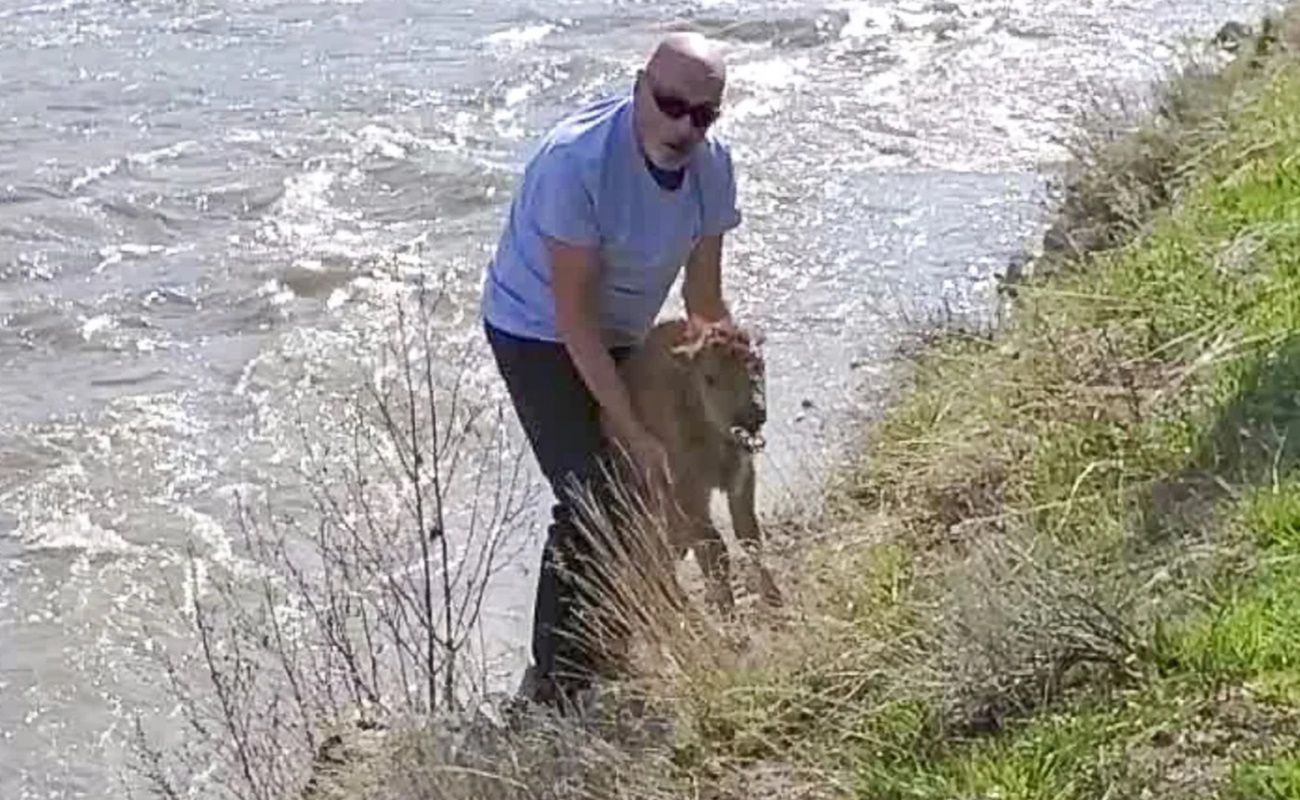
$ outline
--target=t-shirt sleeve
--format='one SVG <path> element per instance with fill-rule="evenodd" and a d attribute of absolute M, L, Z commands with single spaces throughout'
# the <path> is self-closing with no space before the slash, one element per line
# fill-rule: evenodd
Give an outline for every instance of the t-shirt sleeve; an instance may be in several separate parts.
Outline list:
<path fill-rule="evenodd" d="M 568 155 L 560 151 L 549 151 L 535 161 L 533 183 L 530 194 L 530 215 L 538 229 L 543 235 L 572 245 L 593 246 L 600 242 L 593 200 L 582 179 L 577 163 Z"/>
<path fill-rule="evenodd" d="M 721 234 L 738 226 L 743 218 L 737 204 L 736 183 L 732 160 L 729 148 L 719 143 L 715 143 L 707 177 L 702 188 L 703 221 L 702 232 L 706 237 Z"/>

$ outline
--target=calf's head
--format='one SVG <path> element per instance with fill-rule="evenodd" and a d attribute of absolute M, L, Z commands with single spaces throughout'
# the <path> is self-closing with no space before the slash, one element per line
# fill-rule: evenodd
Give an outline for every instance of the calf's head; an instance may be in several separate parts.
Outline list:
<path fill-rule="evenodd" d="M 759 348 L 762 339 L 732 325 L 717 324 L 707 327 L 676 346 L 672 352 L 688 373 L 690 388 L 695 394 L 709 426 L 723 436 L 734 438 L 742 445 L 754 449 L 761 445 L 760 431 L 766 421 L 765 366 Z"/>

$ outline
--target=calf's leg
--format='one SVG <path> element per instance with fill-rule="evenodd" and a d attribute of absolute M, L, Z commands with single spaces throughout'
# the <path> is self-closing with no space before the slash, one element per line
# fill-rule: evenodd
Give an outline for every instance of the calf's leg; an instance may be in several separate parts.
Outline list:
<path fill-rule="evenodd" d="M 755 509 L 755 471 L 751 458 L 742 458 L 738 464 L 727 492 L 728 503 L 737 539 L 746 553 L 752 568 L 757 571 L 760 598 L 769 605 L 780 606 L 783 602 L 782 595 L 764 562 L 762 548 L 762 536 Z"/>
<path fill-rule="evenodd" d="M 734 610 L 734 597 L 731 586 L 730 560 L 724 540 L 710 519 L 708 505 L 709 489 L 679 485 L 679 501 L 684 518 L 681 522 L 688 528 L 689 542 L 704 575 L 706 583 L 706 601 L 725 617 L 731 616 Z"/>

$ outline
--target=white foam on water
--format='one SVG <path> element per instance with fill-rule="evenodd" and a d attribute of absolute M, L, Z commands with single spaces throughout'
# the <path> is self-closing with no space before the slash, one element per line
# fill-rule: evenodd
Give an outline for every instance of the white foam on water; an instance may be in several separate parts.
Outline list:
<path fill-rule="evenodd" d="M 231 535 L 214 517 L 185 505 L 176 505 L 174 511 L 189 527 L 189 534 L 201 547 L 194 557 L 185 561 L 184 605 L 187 615 L 193 609 L 195 597 L 202 597 L 209 589 L 212 566 L 216 566 L 224 573 L 242 581 L 255 578 L 261 569 L 260 565 L 234 553 Z"/>
<path fill-rule="evenodd" d="M 334 289 L 330 294 L 326 302 L 326 308 L 331 311 L 337 310 L 349 301 L 352 295 L 346 288 L 339 287 Z"/>
<path fill-rule="evenodd" d="M 97 274 L 103 272 L 106 268 L 122 263 L 127 257 L 138 258 L 178 251 L 169 249 L 161 245 L 149 245 L 133 243 L 102 246 L 99 250 L 100 260 L 91 272 Z"/>
<path fill-rule="evenodd" d="M 231 537 L 222 525 L 209 515 L 198 511 L 188 506 L 177 506 L 177 512 L 190 526 L 191 533 L 207 547 L 207 557 L 221 565 L 230 565 L 234 559 Z"/>
<path fill-rule="evenodd" d="M 291 302 L 295 299 L 296 295 L 293 289 L 283 284 L 279 280 L 271 279 L 259 286 L 257 293 L 259 297 L 265 298 L 274 306 L 281 306 Z"/>
<path fill-rule="evenodd" d="M 60 0 L 59 2 L 43 3 L 34 3 L 27 5 L 20 5 L 14 8 L 0 9 L 0 20 L 16 16 L 29 16 L 44 13 L 67 10 L 80 5 L 84 0 Z"/>
<path fill-rule="evenodd" d="M 205 431 L 205 425 L 190 415 L 183 403 L 183 396 L 171 393 L 164 394 L 132 396 L 115 401 L 109 412 L 109 418 L 116 422 L 120 431 L 137 434 L 147 432 L 178 438 L 199 438 Z"/>
<path fill-rule="evenodd" d="M 328 169 L 321 168 L 284 179 L 284 193 L 278 202 L 279 208 L 286 217 L 311 217 L 329 212 L 328 193 L 338 177 Z"/>
<path fill-rule="evenodd" d="M 199 148 L 198 142 L 193 140 L 184 140 L 171 145 L 128 156 L 128 160 L 132 166 L 152 167 L 164 161 L 178 158 L 183 155 Z"/>
<path fill-rule="evenodd" d="M 108 314 L 102 314 L 89 318 L 82 317 L 82 323 L 80 329 L 81 336 L 88 341 L 98 333 L 115 328 L 117 323 L 112 316 Z"/>
<path fill-rule="evenodd" d="M 409 132 L 375 124 L 369 124 L 360 129 L 356 135 L 357 145 L 354 155 L 376 155 L 395 160 L 407 158 L 411 149 L 419 144 L 419 139 Z"/>
<path fill-rule="evenodd" d="M 509 88 L 504 97 L 504 102 L 507 107 L 512 107 L 521 103 L 537 92 L 537 85 L 530 83 L 526 83 Z"/>
<path fill-rule="evenodd" d="M 322 167 L 284 179 L 284 192 L 274 206 L 274 213 L 258 231 L 263 240 L 275 247 L 286 248 L 299 253 L 311 253 L 320 256 L 336 255 L 344 257 L 354 257 L 360 254 L 355 246 L 356 234 L 339 226 L 356 220 L 357 215 L 335 207 L 331 202 L 330 196 L 339 180 L 338 174 L 327 168 Z"/>
<path fill-rule="evenodd" d="M 82 176 L 72 180 L 69 185 L 69 191 L 75 193 L 89 185 L 117 171 L 123 164 L 122 159 L 114 159 L 109 162 L 99 166 L 86 168 Z"/>
<path fill-rule="evenodd" d="M 102 43 L 123 36 L 122 30 L 106 24 L 97 22 L 91 22 L 73 26 L 67 26 L 58 33 L 49 35 L 37 34 L 28 38 L 28 45 L 34 49 L 74 48 L 79 45 L 90 43 Z M 84 80 L 88 75 L 83 68 L 80 77 Z M 82 5 L 79 2 L 68 6 Z"/>
<path fill-rule="evenodd" d="M 903 32 L 910 32 L 923 29 L 939 20 L 944 15 L 928 10 L 915 10 L 904 8 L 900 8 L 893 13 L 893 26 L 895 30 Z"/>
<path fill-rule="evenodd" d="M 718 131 L 726 135 L 734 123 L 773 114 L 786 105 L 787 99 L 784 95 L 806 84 L 809 60 L 805 57 L 788 58 L 778 57 L 756 61 L 739 63 L 732 68 L 728 80 L 750 94 L 733 103 L 726 110 L 718 126 Z"/>
<path fill-rule="evenodd" d="M 175 144 L 129 155 L 124 158 L 114 158 L 104 164 L 86 168 L 82 175 L 72 180 L 68 188 L 70 192 L 76 193 L 90 185 L 114 174 L 125 166 L 152 167 L 167 160 L 178 158 L 186 153 L 198 148 L 198 142 L 191 140 L 185 140 Z"/>
<path fill-rule="evenodd" d="M 18 537 L 28 552 L 71 550 L 92 556 L 103 555 L 122 555 L 138 552 L 140 548 L 128 542 L 116 531 L 93 522 L 86 511 L 79 510 L 63 514 L 27 529 L 20 527 Z"/>
<path fill-rule="evenodd" d="M 482 41 L 488 45 L 518 48 L 538 43 L 559 28 L 553 23 L 541 23 L 527 26 L 515 27 L 493 33 L 483 38 Z"/>
<path fill-rule="evenodd" d="M 737 64 L 730 72 L 728 79 L 737 83 L 770 89 L 788 89 L 806 83 L 807 79 L 803 72 L 808 66 L 810 60 L 806 57 L 788 58 L 778 57 L 764 60 Z"/>
<path fill-rule="evenodd" d="M 893 16 L 889 8 L 876 3 L 852 3 L 847 5 L 831 6 L 834 10 L 845 10 L 848 14 L 848 20 L 839 32 L 842 39 L 853 40 L 889 33 L 893 25 Z"/>
<path fill-rule="evenodd" d="M 307 170 L 283 179 L 284 190 L 260 224 L 255 239 L 280 257 L 296 263 L 308 261 L 364 264 L 389 260 L 394 248 L 392 227 L 367 218 L 363 210 L 369 194 L 377 190 L 387 192 L 391 189 L 377 186 L 367 161 L 377 158 L 408 163 L 416 169 L 415 158 L 429 152 L 450 152 L 461 158 L 465 155 L 460 145 L 419 136 L 398 125 L 369 123 L 354 131 L 336 129 L 329 132 L 328 138 L 343 143 L 344 147 L 316 157 Z"/>
<path fill-rule="evenodd" d="M 272 138 L 268 133 L 262 130 L 239 128 L 234 128 L 227 132 L 225 136 L 225 141 L 230 143 L 243 144 L 260 143 Z"/>

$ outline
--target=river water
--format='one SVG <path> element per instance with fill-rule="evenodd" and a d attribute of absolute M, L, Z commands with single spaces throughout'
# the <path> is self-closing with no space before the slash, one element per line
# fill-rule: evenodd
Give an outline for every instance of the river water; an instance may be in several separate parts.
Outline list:
<path fill-rule="evenodd" d="M 118 797 L 126 718 L 157 700 L 140 639 L 162 600 L 161 577 L 183 562 L 186 544 L 198 540 L 200 559 L 231 551 L 231 487 L 273 484 L 275 415 L 295 403 L 297 387 L 368 346 L 386 322 L 383 299 L 421 273 L 450 282 L 442 335 L 480 349 L 475 305 L 481 272 L 532 139 L 568 108 L 625 86 L 659 34 L 684 25 L 727 41 L 732 79 L 718 134 L 733 144 L 745 223 L 727 242 L 726 282 L 735 311 L 767 333 L 772 424 L 762 465 L 768 507 L 818 480 L 883 380 L 885 363 L 906 324 L 940 309 L 986 310 L 995 276 L 1042 232 L 1047 175 L 1066 156 L 1058 140 L 1095 86 L 1137 86 L 1172 61 L 1185 37 L 1209 35 L 1228 18 L 1252 18 L 1267 6 L 1256 0 L 880 0 L 870 2 L 561 0 L 539 3 L 476 0 L 468 5 L 400 0 L 8 0 L 0 5 L 0 798 Z M 524 658 L 539 524 L 519 526 L 519 563 L 486 612 L 504 675 Z M 501 397 L 492 371 L 480 368 L 469 380 L 480 397 Z"/>

